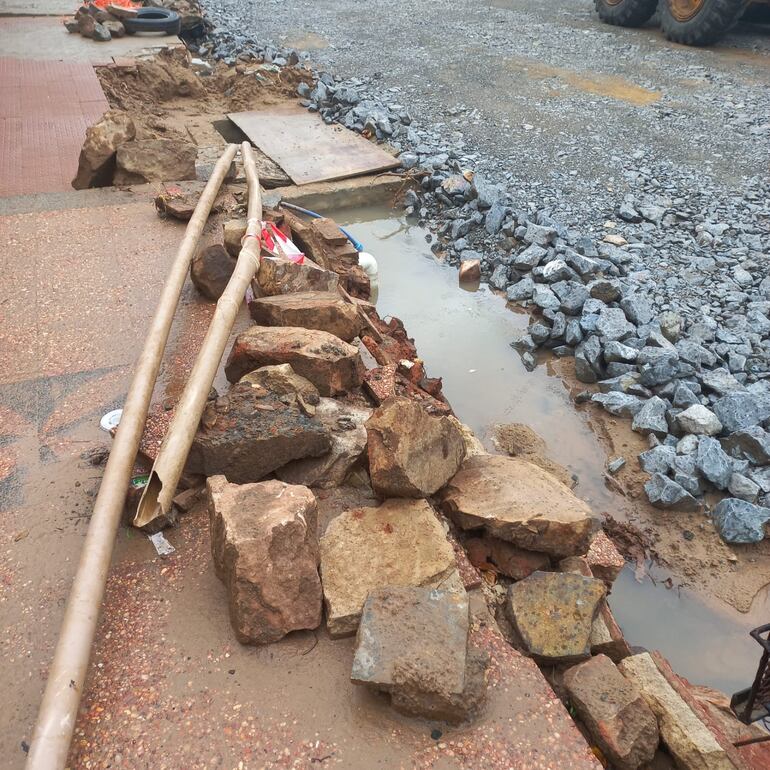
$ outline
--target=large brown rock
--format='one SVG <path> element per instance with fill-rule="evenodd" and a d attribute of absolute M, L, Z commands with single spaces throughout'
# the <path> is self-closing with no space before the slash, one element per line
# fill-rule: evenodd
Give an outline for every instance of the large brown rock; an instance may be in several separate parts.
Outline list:
<path fill-rule="evenodd" d="M 135 124 L 128 114 L 119 110 L 107 110 L 97 123 L 86 129 L 86 137 L 80 153 L 77 173 L 71 184 L 76 190 L 111 185 L 115 168 L 115 156 L 119 146 L 134 139 L 136 134 Z M 93 17 L 89 17 L 93 24 Z"/>
<path fill-rule="evenodd" d="M 734 770 L 734 766 L 716 739 L 681 696 L 675 691 L 660 671 L 648 652 L 627 657 L 617 665 L 621 673 L 636 686 L 657 718 L 661 739 L 679 767 L 689 770 Z"/>
<path fill-rule="evenodd" d="M 551 663 L 576 662 L 591 655 L 590 639 L 592 626 L 606 592 L 605 584 L 601 581 L 571 573 L 538 572 L 509 586 L 506 608 L 509 617 L 517 632 L 526 652 L 538 661 Z"/>
<path fill-rule="evenodd" d="M 563 484 L 540 468 L 522 459 L 495 455 L 469 457 L 441 494 L 442 508 L 464 529 L 485 528 L 489 533 L 527 550 L 540 551 L 556 557 L 586 553 L 600 523 L 585 503 L 578 498 Z"/>
<path fill-rule="evenodd" d="M 227 588 L 231 623 L 241 643 L 263 644 L 276 641 L 292 631 L 319 627 L 322 615 L 322 591 L 318 570 L 317 504 L 311 490 L 301 486 L 292 486 L 276 480 L 244 485 L 229 484 L 223 476 L 214 476 L 207 481 L 213 559 L 216 572 Z"/>
<path fill-rule="evenodd" d="M 336 292 L 339 284 L 339 276 L 331 270 L 324 269 L 306 258 L 301 265 L 288 260 L 265 257 L 261 262 L 257 275 L 257 283 L 262 294 L 269 296 L 309 291 L 315 291 Z"/>
<path fill-rule="evenodd" d="M 243 483 L 259 481 L 269 473 L 293 460 L 322 455 L 330 450 L 332 443 L 328 429 L 318 420 L 305 414 L 296 404 L 286 403 L 273 394 L 263 395 L 247 383 L 238 383 L 227 394 L 208 404 L 192 444 L 186 467 L 187 472 L 208 476 L 223 474 L 232 482 Z"/>
<path fill-rule="evenodd" d="M 344 483 L 349 473 L 360 464 L 366 450 L 367 434 L 364 425 L 373 410 L 323 398 L 315 409 L 315 415 L 327 428 L 331 437 L 332 446 L 329 452 L 319 457 L 299 460 L 289 463 L 276 471 L 277 476 L 288 483 L 299 484 L 316 488 L 328 488 L 340 486 Z"/>
<path fill-rule="evenodd" d="M 311 291 L 256 298 L 248 304 L 252 318 L 259 324 L 265 326 L 291 326 L 325 331 L 349 342 L 358 336 L 363 324 L 356 305 L 347 301 L 337 292 L 323 292 Z"/>
<path fill-rule="evenodd" d="M 390 586 L 442 586 L 456 570 L 454 552 L 432 507 L 424 500 L 391 499 L 376 508 L 365 508 L 346 511 L 331 521 L 321 540 L 321 568 L 328 629 L 333 636 L 355 633 L 366 597 L 375 589 Z"/>
<path fill-rule="evenodd" d="M 367 598 L 362 612 L 351 676 L 353 682 L 389 693 L 394 707 L 404 712 L 432 719 L 460 722 L 478 711 L 483 703 L 485 691 L 484 664 L 478 669 L 474 654 L 468 652 L 469 608 L 467 595 L 436 589 L 413 587 L 385 587 L 371 592 Z"/>
<path fill-rule="evenodd" d="M 465 443 L 461 430 L 448 418 L 430 416 L 417 402 L 405 397 L 395 397 L 387 401 L 375 411 L 366 424 L 370 473 L 373 488 L 379 497 L 425 497 L 436 493 L 456 473 L 465 457 Z"/>
<path fill-rule="evenodd" d="M 634 770 L 652 760 L 658 746 L 659 738 L 657 720 L 636 686 L 622 675 L 610 658 L 604 655 L 598 655 L 565 671 L 563 682 L 570 696 L 570 700 L 584 724 L 612 765 L 619 770 Z"/>
<path fill-rule="evenodd" d="M 198 251 L 191 263 L 190 271 L 191 279 L 197 290 L 206 298 L 215 301 L 222 295 L 232 275 L 236 263 L 221 244 L 212 244 Z"/>
<path fill-rule="evenodd" d="M 232 382 L 239 380 L 246 373 L 262 366 L 286 363 L 290 364 L 296 373 L 312 382 L 323 396 L 335 396 L 349 391 L 361 385 L 364 369 L 358 349 L 326 332 L 292 327 L 269 327 L 253 326 L 236 337 L 225 367 L 226 377 Z"/>
<path fill-rule="evenodd" d="M 197 156 L 197 148 L 191 144 L 169 139 L 147 139 L 122 144 L 117 151 L 116 163 L 117 167 L 114 177 L 114 185 L 128 185 L 159 181 L 176 181 L 196 179 L 195 161 Z"/>

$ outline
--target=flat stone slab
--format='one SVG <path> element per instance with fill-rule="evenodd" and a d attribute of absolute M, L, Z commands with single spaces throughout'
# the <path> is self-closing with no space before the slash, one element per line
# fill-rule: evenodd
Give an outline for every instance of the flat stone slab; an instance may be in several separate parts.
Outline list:
<path fill-rule="evenodd" d="M 602 581 L 572 573 L 538 572 L 509 587 L 506 609 L 527 653 L 539 661 L 548 662 L 573 662 L 588 658 L 591 653 L 590 637 L 592 625 L 606 592 L 606 587 Z"/>
<path fill-rule="evenodd" d="M 288 485 L 275 480 L 254 484 L 237 485 L 228 483 L 224 476 L 213 476 L 207 482 L 212 554 L 216 573 L 227 587 L 231 623 L 241 643 L 263 644 L 276 641 L 292 631 L 317 628 L 322 616 L 322 591 L 318 570 L 317 504 L 311 491 L 305 487 Z"/>
<path fill-rule="evenodd" d="M 265 326 L 291 326 L 326 331 L 350 343 L 361 331 L 363 323 L 356 305 L 347 301 L 337 292 L 309 291 L 258 298 L 248 304 L 252 318 L 259 324 Z"/>
<path fill-rule="evenodd" d="M 570 700 L 584 724 L 612 765 L 620 770 L 635 770 L 653 759 L 659 742 L 658 724 L 656 718 L 634 683 L 622 675 L 607 655 L 598 655 L 565 671 L 563 682 L 570 696 Z"/>
<path fill-rule="evenodd" d="M 476 697 L 465 698 L 469 624 L 469 604 L 466 594 L 437 589 L 413 587 L 387 587 L 370 592 L 363 608 L 351 676 L 353 682 L 391 693 L 393 705 L 405 711 L 432 719 L 460 721 L 468 716 L 478 704 Z"/>
<path fill-rule="evenodd" d="M 679 767 L 701 770 L 733 770 L 734 766 L 713 735 L 678 693 L 674 690 L 658 668 L 650 654 L 645 652 L 625 659 L 618 664 L 619 669 L 640 691 L 657 718 L 661 737 Z"/>
<path fill-rule="evenodd" d="M 527 550 L 540 551 L 556 557 L 587 553 L 594 534 L 599 528 L 599 521 L 586 504 L 578 498 L 563 484 L 550 474 L 523 459 L 493 455 L 485 455 L 467 458 L 460 470 L 450 481 L 440 495 L 442 508 L 463 529 L 484 528 L 491 534 Z"/>
<path fill-rule="evenodd" d="M 296 373 L 312 382 L 323 396 L 334 396 L 345 393 L 361 385 L 363 378 L 364 369 L 358 349 L 328 332 L 292 327 L 273 327 L 253 326 L 237 336 L 225 366 L 225 372 L 229 382 L 236 382 L 246 373 L 262 366 L 289 363 Z"/>
<path fill-rule="evenodd" d="M 329 633 L 335 637 L 355 633 L 365 600 L 372 590 L 389 586 L 441 586 L 456 569 L 454 552 L 432 507 L 424 500 L 389 499 L 377 508 L 362 508 L 345 511 L 330 522 L 320 543 L 321 571 Z"/>

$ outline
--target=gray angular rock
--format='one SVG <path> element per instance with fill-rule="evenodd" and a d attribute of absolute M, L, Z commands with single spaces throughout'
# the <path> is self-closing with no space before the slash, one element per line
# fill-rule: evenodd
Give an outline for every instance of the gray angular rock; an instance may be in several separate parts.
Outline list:
<path fill-rule="evenodd" d="M 664 385 L 671 382 L 679 375 L 680 371 L 679 365 L 676 356 L 662 356 L 653 362 L 642 366 L 640 373 L 640 383 L 646 387 L 654 387 Z"/>
<path fill-rule="evenodd" d="M 562 281 L 568 281 L 578 277 L 570 267 L 562 259 L 554 259 L 545 264 L 542 268 L 538 268 L 541 272 L 543 279 L 550 283 L 554 283 Z"/>
<path fill-rule="evenodd" d="M 660 473 L 655 473 L 644 485 L 645 492 L 650 502 L 654 507 L 684 512 L 690 512 L 699 510 L 701 505 L 684 487 Z"/>
<path fill-rule="evenodd" d="M 770 466 L 766 466 L 761 468 L 753 468 L 748 472 L 750 479 L 757 484 L 765 495 L 770 494 Z M 764 504 L 767 505 L 769 501 L 765 500 Z"/>
<path fill-rule="evenodd" d="M 658 316 L 658 321 L 662 333 L 666 339 L 673 343 L 679 339 L 682 329 L 682 319 L 680 315 L 672 311 L 666 311 Z"/>
<path fill-rule="evenodd" d="M 630 294 L 622 298 L 619 303 L 629 321 L 635 325 L 646 324 L 650 323 L 654 317 L 654 313 L 651 303 L 647 298 L 637 294 Z"/>
<path fill-rule="evenodd" d="M 759 495 L 760 491 L 760 486 L 743 474 L 734 472 L 731 476 L 728 485 L 728 491 L 733 497 L 753 503 L 755 503 Z"/>
<path fill-rule="evenodd" d="M 554 241 L 558 234 L 554 228 L 539 225 L 528 222 L 523 236 L 523 240 L 531 244 L 536 244 L 542 247 L 550 245 Z"/>
<path fill-rule="evenodd" d="M 749 428 L 755 425 L 759 422 L 760 413 L 754 395 L 748 392 L 736 390 L 724 395 L 714 403 L 714 412 L 719 419 L 725 431 L 729 433 Z"/>
<path fill-rule="evenodd" d="M 737 390 L 744 390 L 744 386 L 726 369 L 721 368 L 713 370 L 701 372 L 698 377 L 703 386 L 708 390 L 721 395 Z"/>
<path fill-rule="evenodd" d="M 715 526 L 722 539 L 729 543 L 754 543 L 762 541 L 766 535 L 766 526 L 770 519 L 770 508 L 760 507 L 744 500 L 733 498 L 727 498 L 720 501 L 715 507 L 711 515 Z"/>
<path fill-rule="evenodd" d="M 508 279 L 509 269 L 507 265 L 501 263 L 496 266 L 488 281 L 489 285 L 493 288 L 499 290 L 505 290 L 508 284 Z"/>
<path fill-rule="evenodd" d="M 567 345 L 574 346 L 578 345 L 582 341 L 583 337 L 579 319 L 568 319 L 565 332 L 565 341 Z"/>
<path fill-rule="evenodd" d="M 665 475 L 672 469 L 677 456 L 675 448 L 663 445 L 659 445 L 644 452 L 639 455 L 640 464 L 643 470 L 650 474 L 660 473 Z"/>
<path fill-rule="evenodd" d="M 642 408 L 645 402 L 641 399 L 635 396 L 616 391 L 612 391 L 607 393 L 596 393 L 592 395 L 591 399 L 594 403 L 598 403 L 607 411 L 613 415 L 627 417 L 634 417 Z"/>
<path fill-rule="evenodd" d="M 513 267 L 519 270 L 530 270 L 539 265 L 542 259 L 547 255 L 547 250 L 536 244 L 532 244 L 521 252 L 514 256 L 512 263 Z"/>
<path fill-rule="evenodd" d="M 696 366 L 713 366 L 716 362 L 716 356 L 704 346 L 693 340 L 683 339 L 677 342 L 675 346 L 679 355 L 680 359 Z"/>
<path fill-rule="evenodd" d="M 533 292 L 532 299 L 536 305 L 544 309 L 549 309 L 556 310 L 560 309 L 561 303 L 559 299 L 549 287 L 540 285 L 536 285 Z"/>
<path fill-rule="evenodd" d="M 526 276 L 516 283 L 509 286 L 507 290 L 507 300 L 513 302 L 526 300 L 532 298 L 535 287 L 535 283 L 530 276 Z"/>
<path fill-rule="evenodd" d="M 596 273 L 600 271 L 601 267 L 599 262 L 591 258 L 585 256 L 571 249 L 567 249 L 564 256 L 565 262 L 583 278 Z"/>
<path fill-rule="evenodd" d="M 561 303 L 560 307 L 563 312 L 569 315 L 575 315 L 579 314 L 588 297 L 588 292 L 584 285 L 580 282 L 567 280 L 554 283 L 551 288 L 559 299 Z"/>
<path fill-rule="evenodd" d="M 764 465 L 770 463 L 770 434 L 758 425 L 747 429 L 734 432 L 724 440 L 724 448 L 735 457 L 743 457 L 757 465 Z"/>
<path fill-rule="evenodd" d="M 629 336 L 634 333 L 635 328 L 632 324 L 628 322 L 624 313 L 621 309 L 617 308 L 604 307 L 599 314 L 596 324 L 596 331 L 607 340 L 621 340 Z"/>
<path fill-rule="evenodd" d="M 632 363 L 636 361 L 639 353 L 639 351 L 616 340 L 610 340 L 604 346 L 603 353 L 605 361 L 609 363 L 614 362 Z"/>
<path fill-rule="evenodd" d="M 725 453 L 720 444 L 716 439 L 704 435 L 700 440 L 696 454 L 696 466 L 705 478 L 721 490 L 726 489 L 733 471 L 729 456 Z"/>
<path fill-rule="evenodd" d="M 634 418 L 632 425 L 633 430 L 645 435 L 654 434 L 660 438 L 668 434 L 668 426 L 666 418 L 667 403 L 658 396 L 654 396 L 648 399 L 639 411 Z"/>
<path fill-rule="evenodd" d="M 700 435 L 714 436 L 720 433 L 722 429 L 722 424 L 717 416 L 710 410 L 700 404 L 694 404 L 678 414 L 676 418 L 678 424 L 685 433 Z"/>
<path fill-rule="evenodd" d="M 692 405 L 700 403 L 697 397 L 689 387 L 683 383 L 679 383 L 676 387 L 673 397 L 672 402 L 675 407 L 686 409 Z"/>

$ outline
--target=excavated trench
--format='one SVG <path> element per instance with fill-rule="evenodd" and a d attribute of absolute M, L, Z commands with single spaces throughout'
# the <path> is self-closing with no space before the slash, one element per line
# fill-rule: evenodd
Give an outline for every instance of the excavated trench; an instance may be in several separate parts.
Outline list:
<path fill-rule="evenodd" d="M 598 513 L 616 513 L 621 508 L 618 494 L 605 484 L 607 453 L 585 415 L 574 408 L 567 383 L 556 371 L 551 360 L 528 373 L 509 344 L 528 324 L 528 315 L 509 310 L 504 299 L 485 287 L 458 287 L 458 272 L 432 255 L 429 232 L 388 208 L 374 206 L 327 213 L 345 226 L 379 262 L 378 312 L 384 317 L 391 314 L 401 319 L 416 345 L 430 375 L 443 377 L 443 389 L 459 419 L 469 425 L 491 451 L 494 425 L 504 423 L 525 423 L 546 441 L 549 458 L 568 468 L 576 483 L 574 491 Z M 640 582 L 629 564 L 615 583 L 609 604 L 629 643 L 663 652 L 679 675 L 730 694 L 751 684 L 759 657 L 759 649 L 747 631 L 765 622 L 770 606 L 767 591 L 759 592 L 749 613 L 743 614 L 723 603 L 680 586 L 663 567 L 648 561 Z"/>

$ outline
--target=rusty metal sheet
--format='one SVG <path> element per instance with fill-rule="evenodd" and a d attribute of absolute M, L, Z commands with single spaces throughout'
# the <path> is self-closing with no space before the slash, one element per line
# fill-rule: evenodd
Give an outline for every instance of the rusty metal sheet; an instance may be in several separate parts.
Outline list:
<path fill-rule="evenodd" d="M 257 147 L 279 165 L 297 185 L 323 181 L 331 181 L 390 169 L 400 165 L 394 157 L 360 135 L 338 124 L 328 125 L 317 115 L 297 105 L 269 106 L 262 110 L 227 114 L 229 118 L 242 130 Z"/>

